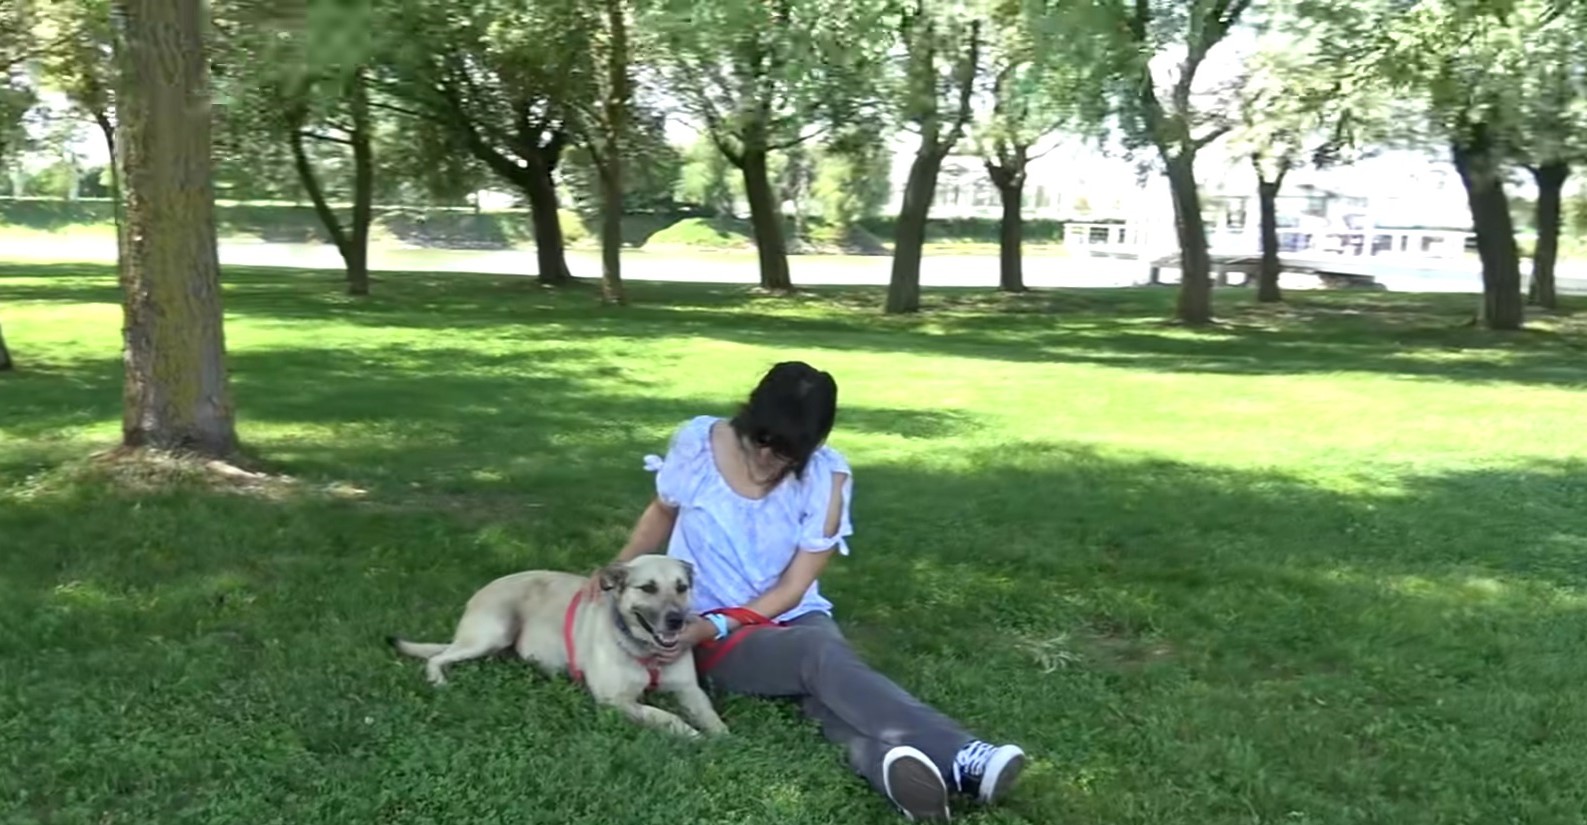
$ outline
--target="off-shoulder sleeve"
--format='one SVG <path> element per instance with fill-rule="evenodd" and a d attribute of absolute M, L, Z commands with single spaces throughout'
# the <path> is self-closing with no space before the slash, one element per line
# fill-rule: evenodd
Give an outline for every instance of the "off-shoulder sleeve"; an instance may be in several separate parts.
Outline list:
<path fill-rule="evenodd" d="M 656 473 L 656 492 L 661 501 L 672 508 L 692 504 L 705 476 L 709 460 L 709 435 L 712 418 L 701 416 L 686 422 L 673 433 L 665 457 L 652 454 L 644 456 L 644 466 L 647 471 Z"/>
<path fill-rule="evenodd" d="M 853 484 L 852 470 L 842 455 L 835 450 L 825 447 L 817 452 L 808 466 L 805 482 L 806 494 L 800 528 L 800 548 L 810 552 L 822 552 L 836 548 L 843 556 L 850 554 L 846 539 L 853 531 L 850 515 Z M 841 475 L 841 495 L 836 533 L 829 533 L 827 527 L 833 503 L 832 498 L 834 481 Z"/>

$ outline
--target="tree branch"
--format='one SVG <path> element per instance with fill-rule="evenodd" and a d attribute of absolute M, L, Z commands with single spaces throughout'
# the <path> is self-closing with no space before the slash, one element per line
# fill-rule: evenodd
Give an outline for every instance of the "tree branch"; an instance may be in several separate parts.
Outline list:
<path fill-rule="evenodd" d="M 299 130 L 300 137 L 330 143 L 349 146 L 353 146 L 354 142 L 349 139 L 303 130 Z"/>

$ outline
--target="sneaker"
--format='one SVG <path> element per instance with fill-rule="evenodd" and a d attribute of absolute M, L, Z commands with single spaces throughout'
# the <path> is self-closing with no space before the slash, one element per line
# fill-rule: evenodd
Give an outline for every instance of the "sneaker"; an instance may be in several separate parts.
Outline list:
<path fill-rule="evenodd" d="M 884 786 L 888 796 L 910 821 L 931 820 L 946 820 L 950 819 L 948 788 L 938 768 L 918 749 L 906 746 L 895 746 L 886 753 L 882 766 Z"/>
<path fill-rule="evenodd" d="M 983 804 L 993 804 L 1003 799 L 1016 782 L 1025 762 L 1025 755 L 1022 749 L 1014 745 L 995 746 L 978 740 L 965 745 L 956 756 L 953 769 L 955 785 L 960 792 L 974 797 Z"/>

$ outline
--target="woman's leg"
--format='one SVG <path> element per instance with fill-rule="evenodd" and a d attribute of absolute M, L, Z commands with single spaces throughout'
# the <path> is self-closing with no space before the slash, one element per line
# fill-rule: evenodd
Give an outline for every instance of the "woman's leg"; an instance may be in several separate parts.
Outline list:
<path fill-rule="evenodd" d="M 732 693 L 801 699 L 803 710 L 820 724 L 825 737 L 846 749 L 854 770 L 909 811 L 896 786 L 889 793 L 889 783 L 901 781 L 888 773 L 907 773 L 905 763 L 893 764 L 903 749 L 913 748 L 934 766 L 944 786 L 992 801 L 1010 786 L 1022 764 L 1022 753 L 1008 745 L 1001 749 L 984 745 L 952 719 L 919 700 L 860 660 L 829 615 L 809 612 L 785 627 L 747 628 L 703 675 L 716 687 Z M 983 792 L 982 777 L 992 778 Z M 710 660 L 707 652 L 699 660 Z"/>

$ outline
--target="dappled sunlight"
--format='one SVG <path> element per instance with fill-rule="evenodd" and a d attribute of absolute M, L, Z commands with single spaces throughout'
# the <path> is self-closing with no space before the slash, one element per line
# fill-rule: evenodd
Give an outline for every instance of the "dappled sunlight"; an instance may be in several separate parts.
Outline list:
<path fill-rule="evenodd" d="M 1546 337 L 1484 348 L 1440 319 L 1454 304 L 1386 297 L 1393 313 L 1367 312 L 1376 297 L 1306 296 L 1284 318 L 1256 308 L 1231 313 L 1272 325 L 1191 332 L 1160 324 L 1166 293 L 1139 291 L 931 297 L 937 313 L 869 328 L 874 293 L 833 289 L 776 301 L 732 289 L 634 285 L 634 306 L 599 309 L 588 292 L 553 293 L 503 279 L 384 276 L 368 303 L 330 295 L 325 277 L 228 273 L 230 359 L 241 435 L 265 478 L 224 481 L 199 473 L 99 469 L 83 456 L 114 441 L 120 424 L 116 325 L 34 337 L 37 371 L 0 382 L 9 418 L 0 420 L 0 642 L 31 647 L 22 759 L 58 752 L 135 785 L 134 761 L 176 747 L 185 756 L 173 775 L 211 778 L 218 763 L 271 787 L 328 773 L 431 778 L 468 763 L 470 780 L 513 794 L 511 772 L 479 780 L 481 767 L 576 755 L 615 787 L 635 764 L 720 787 L 759 781 L 764 790 L 732 808 L 757 821 L 817 813 L 852 819 L 851 788 L 830 783 L 834 755 L 790 707 L 739 698 L 722 702 L 737 737 L 718 760 L 633 731 L 564 680 L 539 678 L 514 661 L 478 662 L 440 692 L 380 641 L 389 632 L 444 638 L 468 595 L 492 577 L 528 567 L 585 572 L 613 556 L 655 488 L 641 461 L 691 415 L 728 413 L 772 361 L 805 357 L 838 377 L 841 403 L 832 442 L 855 466 L 853 555 L 834 559 L 821 581 L 853 643 L 886 674 L 990 736 L 1020 741 L 1034 754 L 1021 800 L 1001 818 L 1190 820 L 1229 799 L 1260 792 L 1313 810 L 1320 799 L 1386 798 L 1384 788 L 1519 781 L 1518 764 L 1560 756 L 1587 736 L 1587 718 L 1569 698 L 1587 674 L 1574 650 L 1587 626 L 1583 393 L 1559 371 L 1580 365 L 1573 342 Z M 36 313 L 103 296 L 100 279 L 0 278 L 0 297 L 55 295 L 6 305 L 6 329 L 42 329 Z M 630 801 L 581 780 L 569 804 L 626 816 Z M 673 799 L 680 822 L 721 814 L 709 791 Z M 1434 758 L 1452 748 L 1479 748 L 1484 774 Z M 72 717 L 96 721 L 69 744 L 53 740 Z M 793 773 L 765 786 L 768 764 Z M 129 697 L 114 715 L 101 696 Z"/>

